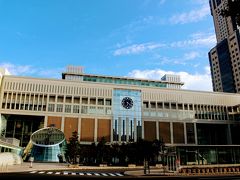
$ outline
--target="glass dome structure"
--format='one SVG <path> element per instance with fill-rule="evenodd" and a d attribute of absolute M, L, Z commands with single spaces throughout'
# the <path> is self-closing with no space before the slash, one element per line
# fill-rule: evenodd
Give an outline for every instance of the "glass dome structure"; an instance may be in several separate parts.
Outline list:
<path fill-rule="evenodd" d="M 24 152 L 24 157 L 22 158 L 26 161 L 28 161 L 29 157 L 33 157 L 34 161 L 41 162 L 58 162 L 65 159 L 64 156 L 65 152 L 64 151 L 66 144 L 64 133 L 60 130 L 54 127 L 46 127 L 48 128 L 43 128 L 36 131 L 31 135 L 30 140 Z"/>

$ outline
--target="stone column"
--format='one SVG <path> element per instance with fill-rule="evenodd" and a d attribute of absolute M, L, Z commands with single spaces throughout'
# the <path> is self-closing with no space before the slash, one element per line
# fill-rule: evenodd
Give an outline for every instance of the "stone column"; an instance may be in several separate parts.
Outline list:
<path fill-rule="evenodd" d="M 170 128 L 171 140 L 171 144 L 175 143 L 174 142 L 173 135 L 173 122 L 170 122 Z"/>
<path fill-rule="evenodd" d="M 134 126 L 133 124 L 134 128 L 133 126 L 134 130 L 134 142 L 138 141 L 137 140 L 137 120 L 138 119 L 134 118 L 133 122 Z"/>
<path fill-rule="evenodd" d="M 80 142 L 81 134 L 81 117 L 79 117 L 78 120 L 78 130 L 79 136 L 79 140 Z"/>
<path fill-rule="evenodd" d="M 98 130 L 97 132 L 98 128 L 98 120 L 99 119 L 95 118 L 95 122 L 94 131 L 94 142 L 97 142 L 97 134 Z"/>
<path fill-rule="evenodd" d="M 114 119 L 113 117 L 110 121 L 111 124 L 110 125 L 111 128 L 110 133 L 110 142 L 113 142 L 113 132 L 114 126 L 113 128 L 114 124 L 114 121 L 113 123 Z"/>
<path fill-rule="evenodd" d="M 129 119 L 127 116 L 125 123 L 126 128 L 125 129 L 126 133 L 125 131 L 126 137 L 126 142 L 129 142 Z"/>
<path fill-rule="evenodd" d="M 142 124 L 142 139 L 144 139 L 144 120 L 143 122 L 141 118 Z"/>
<path fill-rule="evenodd" d="M 197 123 L 194 123 L 194 132 L 195 140 L 195 144 L 198 144 L 197 131 L 197 125 L 196 127 Z"/>
<path fill-rule="evenodd" d="M 65 122 L 64 124 L 65 120 L 65 118 L 66 117 L 62 116 L 61 125 L 61 131 L 64 132 L 64 126 Z"/>
<path fill-rule="evenodd" d="M 49 116 L 45 115 L 44 120 L 44 128 L 46 128 L 47 127 L 48 117 Z"/>
<path fill-rule="evenodd" d="M 121 141 L 121 137 L 122 133 L 121 134 L 122 124 L 122 118 L 120 117 L 118 117 L 118 141 L 120 142 Z"/>
<path fill-rule="evenodd" d="M 159 140 L 160 139 L 159 134 L 159 121 L 156 121 L 156 139 Z"/>
<path fill-rule="evenodd" d="M 187 135 L 186 122 L 184 122 L 184 139 L 186 145 L 187 143 Z"/>

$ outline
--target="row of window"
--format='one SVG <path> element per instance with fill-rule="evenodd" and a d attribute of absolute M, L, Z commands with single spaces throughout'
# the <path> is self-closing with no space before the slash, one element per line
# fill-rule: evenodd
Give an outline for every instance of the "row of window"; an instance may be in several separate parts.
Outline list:
<path fill-rule="evenodd" d="M 163 102 L 148 102 L 144 101 L 143 104 L 143 108 L 146 109 L 161 109 L 182 110 L 198 111 L 209 112 L 225 112 L 223 113 L 232 112 L 237 112 L 237 108 L 228 107 L 224 106 L 204 105 L 198 105 L 177 103 Z M 85 113 L 95 111 L 99 112 L 101 115 L 104 110 L 105 109 L 112 108 L 110 107 L 105 107 L 105 108 L 101 106 L 86 105 L 82 104 L 81 106 L 77 104 L 72 105 L 70 104 L 57 103 L 59 104 L 48 103 L 48 111 L 51 112 L 57 112 L 76 113 L 80 113 L 80 106 L 81 108 L 81 113 L 87 114 Z M 46 111 L 46 109 L 47 105 L 43 103 L 38 104 L 8 103 L 3 102 L 2 105 L 2 109 L 9 109 L 24 110 L 45 111 Z"/>
<path fill-rule="evenodd" d="M 198 111 L 196 110 L 209 111 L 214 111 L 223 112 L 227 112 L 227 108 L 228 107 L 224 106 L 208 105 L 186 104 L 174 102 L 162 102 L 144 101 L 143 104 L 143 108 L 148 109 L 148 108 L 155 109 L 162 109 L 185 110 L 193 110 Z M 229 108 L 229 111 L 231 111 L 231 108 Z"/>
<path fill-rule="evenodd" d="M 83 87 L 71 86 L 57 85 L 53 85 L 55 84 L 53 80 L 52 84 L 41 84 L 25 82 L 16 82 L 6 81 L 4 84 L 4 88 L 5 90 L 16 91 L 38 92 L 39 93 L 47 93 L 45 92 L 56 94 L 77 94 L 75 95 L 82 94 L 80 95 L 92 94 L 98 96 L 111 96 L 111 89 L 97 88 Z"/>
<path fill-rule="evenodd" d="M 62 104 L 49 104 L 47 110 L 46 105 L 41 105 L 23 104 L 17 104 L 11 103 L 13 104 L 7 103 L 2 103 L 2 109 L 9 109 L 20 110 L 39 111 L 58 112 L 72 113 L 77 114 L 81 113 L 82 114 L 95 114 L 108 115 L 112 114 L 111 109 L 113 108 L 109 107 L 93 106 L 87 106 L 73 105 L 65 104 L 65 106 Z"/>
<path fill-rule="evenodd" d="M 98 97 L 99 98 L 93 97 L 86 97 L 74 96 L 54 95 L 38 94 L 34 94 L 14 93 L 9 93 L 5 92 L 3 98 L 3 102 L 8 103 L 15 103 L 32 104 L 46 104 L 48 100 L 48 102 L 53 103 L 57 102 L 58 103 L 67 103 L 82 104 L 101 105 L 111 106 L 112 104 L 112 102 L 110 98 L 106 98 Z"/>
<path fill-rule="evenodd" d="M 98 77 L 84 76 L 83 79 L 83 81 L 98 82 L 109 83 L 118 84 L 122 84 L 135 85 L 142 86 L 159 87 L 166 87 L 166 83 L 162 82 L 157 82 L 145 81 L 130 79 L 120 79 L 119 77 L 119 79 L 108 77 Z"/>
<path fill-rule="evenodd" d="M 166 118 L 182 120 L 189 119 L 199 119 L 216 120 L 228 120 L 229 118 L 229 116 L 225 113 L 215 112 L 206 111 L 208 112 L 200 111 L 193 112 L 185 111 L 149 111 L 144 111 L 142 116 L 149 117 Z M 232 116 L 230 117 L 231 118 L 232 118 Z"/>

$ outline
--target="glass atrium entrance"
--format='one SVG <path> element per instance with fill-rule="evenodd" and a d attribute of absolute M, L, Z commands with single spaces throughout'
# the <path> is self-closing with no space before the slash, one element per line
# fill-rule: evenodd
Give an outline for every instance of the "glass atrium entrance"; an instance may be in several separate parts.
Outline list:
<path fill-rule="evenodd" d="M 20 144 L 18 144 L 22 147 L 26 147 L 30 139 L 31 134 L 37 130 L 43 128 L 44 124 L 44 116 L 38 116 L 22 115 L 18 115 L 2 114 L 1 116 L 1 120 L 6 120 L 6 128 L 4 133 L 6 138 L 15 138 L 20 140 Z"/>

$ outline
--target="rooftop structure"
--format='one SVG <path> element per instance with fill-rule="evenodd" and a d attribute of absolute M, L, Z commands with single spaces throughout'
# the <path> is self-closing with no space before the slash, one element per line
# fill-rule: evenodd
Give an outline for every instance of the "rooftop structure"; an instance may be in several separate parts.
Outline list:
<path fill-rule="evenodd" d="M 66 72 L 62 73 L 62 79 L 79 81 L 83 81 L 99 83 L 118 84 L 128 85 L 143 86 L 152 87 L 167 88 L 171 88 L 180 89 L 184 84 L 184 83 L 180 81 L 180 76 L 176 75 L 167 75 L 163 76 L 161 80 L 157 80 L 141 79 L 126 77 L 120 77 L 97 75 L 87 74 L 83 73 L 83 68 L 80 66 L 75 67 L 73 66 L 68 66 Z"/>

